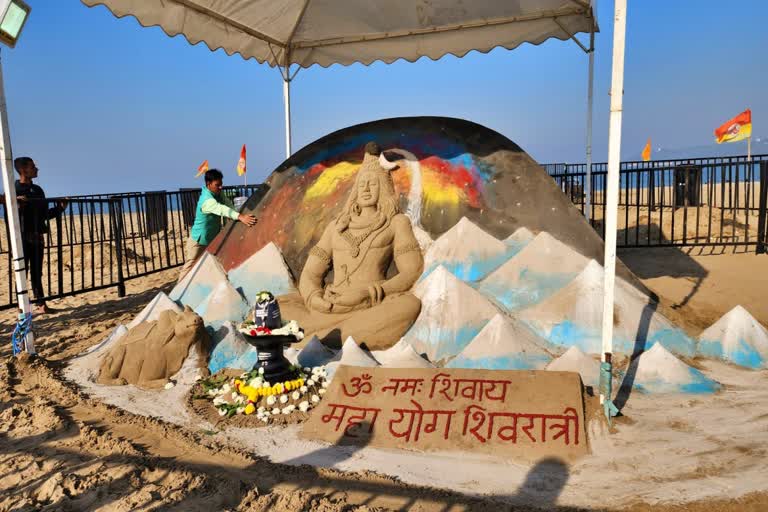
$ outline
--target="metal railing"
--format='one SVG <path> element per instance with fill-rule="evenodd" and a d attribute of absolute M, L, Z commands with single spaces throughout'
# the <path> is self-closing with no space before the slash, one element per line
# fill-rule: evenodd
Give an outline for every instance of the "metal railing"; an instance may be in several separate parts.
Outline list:
<path fill-rule="evenodd" d="M 768 155 L 756 155 L 749 159 L 745 156 L 682 159 L 678 160 L 621 163 L 617 242 L 619 247 L 696 246 L 754 246 L 762 253 L 765 242 L 765 201 L 761 201 L 768 187 L 764 170 L 768 162 Z M 543 166 L 560 188 L 581 211 L 588 216 L 593 227 L 604 237 L 605 192 L 607 173 L 607 163 L 593 164 L 591 176 L 592 192 L 590 206 L 586 206 L 586 164 L 547 164 Z"/>
<path fill-rule="evenodd" d="M 162 191 L 74 196 L 26 202 L 23 208 L 30 212 L 22 215 L 22 222 L 38 222 L 41 215 L 45 216 L 41 235 L 42 243 L 26 239 L 24 243 L 29 258 L 42 255 L 42 285 L 45 299 L 53 299 L 116 286 L 119 296 L 124 296 L 126 281 L 178 266 L 184 264 L 184 245 L 194 218 L 201 189 L 182 189 L 178 191 Z M 16 302 L 9 233 L 4 201 L 0 206 L 4 226 L 0 227 L 0 275 L 6 276 L 0 285 L 0 309 L 14 306 Z M 224 193 L 231 197 L 263 194 L 266 189 L 265 185 L 225 186 Z M 68 202 L 63 211 L 47 213 L 49 209 L 55 207 L 62 198 Z M 30 273 L 29 288 L 33 290 Z M 28 267 L 35 263 L 30 259 Z"/>

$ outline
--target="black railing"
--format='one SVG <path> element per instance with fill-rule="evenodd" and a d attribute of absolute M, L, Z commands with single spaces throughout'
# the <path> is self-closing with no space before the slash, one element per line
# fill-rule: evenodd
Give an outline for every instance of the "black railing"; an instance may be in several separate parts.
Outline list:
<path fill-rule="evenodd" d="M 761 201 L 768 188 L 764 169 L 768 162 L 768 155 L 757 155 L 750 158 L 743 156 L 640 162 L 622 162 L 620 168 L 620 181 L 617 243 L 619 247 L 693 246 L 754 246 L 761 251 L 765 244 L 765 201 Z M 588 218 L 595 229 L 604 237 L 604 228 L 607 164 L 598 163 L 592 165 L 591 182 L 591 200 L 587 207 L 586 164 L 545 164 L 545 168 L 561 189 Z"/>
<path fill-rule="evenodd" d="M 43 244 L 25 243 L 31 256 L 37 249 L 43 252 L 42 284 L 46 300 L 117 286 L 119 296 L 124 295 L 126 281 L 184 264 L 184 244 L 194 217 L 200 189 L 183 189 L 178 191 L 161 191 L 138 193 L 104 194 L 68 197 L 64 211 L 47 213 L 49 209 L 57 205 L 61 198 L 47 198 L 44 204 L 28 201 L 23 208 L 39 216 L 51 217 L 43 221 L 46 227 L 42 236 Z M 6 276 L 0 285 L 0 309 L 14 306 L 16 302 L 9 233 L 4 201 L 0 205 L 4 225 L 0 231 L 0 275 Z M 265 185 L 225 187 L 224 192 L 228 197 L 247 196 L 265 191 Z M 38 222 L 37 217 L 22 214 L 23 221 Z"/>

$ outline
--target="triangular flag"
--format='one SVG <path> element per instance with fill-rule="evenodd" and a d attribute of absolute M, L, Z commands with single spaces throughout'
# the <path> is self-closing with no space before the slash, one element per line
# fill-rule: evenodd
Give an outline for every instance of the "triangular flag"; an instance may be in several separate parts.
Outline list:
<path fill-rule="evenodd" d="M 651 139 L 649 138 L 642 152 L 642 160 L 645 161 L 650 161 L 651 159 Z"/>
<path fill-rule="evenodd" d="M 246 146 L 245 143 L 242 147 L 239 160 L 237 166 L 237 172 L 238 176 L 243 176 L 246 172 Z"/>
<path fill-rule="evenodd" d="M 199 177 L 209 170 L 209 165 L 208 160 L 206 160 L 198 167 L 197 174 L 195 175 L 195 179 Z"/>

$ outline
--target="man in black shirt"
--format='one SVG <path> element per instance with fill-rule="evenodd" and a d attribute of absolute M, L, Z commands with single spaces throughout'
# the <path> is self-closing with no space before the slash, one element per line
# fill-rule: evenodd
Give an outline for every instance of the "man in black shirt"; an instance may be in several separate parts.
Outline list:
<path fill-rule="evenodd" d="M 42 283 L 43 262 L 45 246 L 45 236 L 48 232 L 48 220 L 60 215 L 66 206 L 66 201 L 61 200 L 54 206 L 49 208 L 43 189 L 31 181 L 38 177 L 38 169 L 31 157 L 19 157 L 14 160 L 14 165 L 19 175 L 19 179 L 15 184 L 17 198 L 19 206 L 19 213 L 26 268 L 30 276 L 31 288 L 35 295 L 36 313 L 49 312 L 44 300 L 44 293 Z"/>

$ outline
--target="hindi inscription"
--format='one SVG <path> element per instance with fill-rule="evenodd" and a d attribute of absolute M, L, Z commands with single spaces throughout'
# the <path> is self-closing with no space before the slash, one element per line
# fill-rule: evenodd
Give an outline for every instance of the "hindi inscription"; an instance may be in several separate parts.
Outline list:
<path fill-rule="evenodd" d="M 336 443 L 350 443 L 361 442 L 375 446 L 426 451 L 475 451 L 527 459 L 552 456 L 573 460 L 589 452 L 584 423 L 583 388 L 579 375 L 570 372 L 476 370 L 450 369 L 393 369 L 340 366 L 321 404 L 315 409 L 303 430 L 304 437 Z"/>

